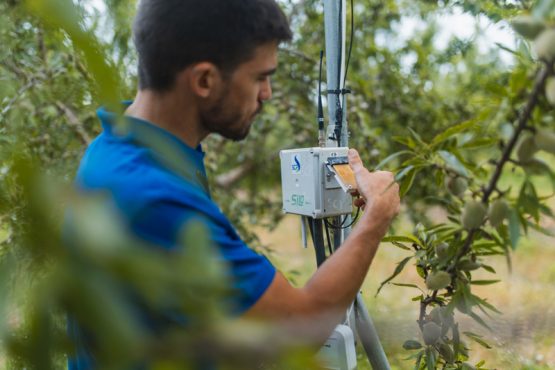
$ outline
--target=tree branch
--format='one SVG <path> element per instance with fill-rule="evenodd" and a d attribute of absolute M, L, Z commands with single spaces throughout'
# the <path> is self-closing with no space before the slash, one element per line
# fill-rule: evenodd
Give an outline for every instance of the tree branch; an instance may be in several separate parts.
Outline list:
<path fill-rule="evenodd" d="M 509 142 L 504 148 L 501 159 L 497 163 L 494 174 L 485 190 L 481 200 L 483 204 L 487 205 L 490 197 L 495 190 L 498 182 L 502 174 L 503 168 L 506 163 L 510 161 L 511 155 L 521 134 L 527 127 L 534 109 L 538 103 L 539 97 L 543 91 L 547 78 L 552 74 L 553 66 L 553 61 L 545 65 L 537 72 L 534 86 L 526 105 L 519 115 L 517 126 Z M 469 231 L 463 248 L 460 248 L 451 266 L 449 267 L 448 272 L 453 272 L 460 259 L 470 251 L 477 229 L 473 229 Z"/>
<path fill-rule="evenodd" d="M 84 144 L 89 145 L 92 140 L 87 132 L 84 128 L 81 122 L 73 110 L 63 103 L 59 101 L 56 101 L 56 105 L 60 111 L 64 113 L 68 120 L 70 126 L 74 127 L 79 137 Z"/>

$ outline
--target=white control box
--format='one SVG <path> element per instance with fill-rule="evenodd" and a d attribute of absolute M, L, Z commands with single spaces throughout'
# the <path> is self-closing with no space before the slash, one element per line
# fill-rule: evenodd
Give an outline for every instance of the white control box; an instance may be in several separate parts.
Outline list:
<path fill-rule="evenodd" d="M 331 370 L 356 370 L 357 364 L 354 336 L 353 332 L 347 325 L 338 325 L 330 337 L 317 353 L 317 357 L 322 362 L 323 368 Z"/>
<path fill-rule="evenodd" d="M 317 218 L 322 218 L 348 214 L 352 213 L 352 196 L 343 190 L 332 171 L 328 167 L 328 160 L 340 157 L 347 157 L 348 147 L 331 147 L 325 148 L 315 147 L 298 149 L 284 150 L 280 151 L 282 185 L 283 207 L 284 212 Z"/>

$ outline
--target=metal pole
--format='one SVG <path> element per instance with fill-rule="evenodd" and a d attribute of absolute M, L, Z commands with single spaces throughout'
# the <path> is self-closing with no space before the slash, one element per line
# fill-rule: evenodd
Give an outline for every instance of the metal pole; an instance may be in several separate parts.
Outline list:
<path fill-rule="evenodd" d="M 359 292 L 355 300 L 355 313 L 357 332 L 371 365 L 373 370 L 390 370 L 390 366 L 387 359 L 379 338 L 375 327 L 366 307 L 365 307 L 362 296 Z"/>
<path fill-rule="evenodd" d="M 338 93 L 344 89 L 345 61 L 346 9 L 346 0 L 324 0 L 325 37 L 326 45 L 327 82 L 328 94 L 328 114 L 329 120 L 326 133 L 327 133 L 326 146 L 331 147 L 337 146 L 337 141 L 333 139 L 336 134 L 335 129 L 338 106 L 342 107 L 342 126 L 340 136 L 341 146 L 348 146 L 349 137 L 346 116 L 346 99 L 345 94 Z M 373 323 L 359 293 L 354 302 L 356 330 L 374 370 L 391 370 Z M 335 242 L 336 249 L 344 239 L 348 236 L 350 229 L 342 229 L 339 238 Z M 350 215 L 346 223 L 350 223 Z"/>

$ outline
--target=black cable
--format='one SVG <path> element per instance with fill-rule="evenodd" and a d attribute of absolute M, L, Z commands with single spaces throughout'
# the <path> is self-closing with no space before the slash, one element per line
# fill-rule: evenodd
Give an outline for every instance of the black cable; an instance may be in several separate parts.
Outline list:
<path fill-rule="evenodd" d="M 326 226 L 331 228 L 334 229 L 345 229 L 352 226 L 357 220 L 360 214 L 360 208 L 357 208 L 357 210 L 353 219 L 352 222 L 347 225 L 344 226 L 344 224 L 348 217 L 346 215 L 343 221 L 340 225 L 335 225 L 332 223 L 330 223 L 326 218 L 325 222 Z"/>
<path fill-rule="evenodd" d="M 322 49 L 320 52 L 319 80 L 318 83 L 318 110 L 317 114 L 318 126 L 319 131 L 323 131 L 324 129 L 324 117 L 322 99 L 321 89 L 322 79 L 322 71 L 323 57 L 324 53 Z"/>
<path fill-rule="evenodd" d="M 347 76 L 351 57 L 353 43 L 354 35 L 354 3 L 353 5 L 354 0 L 351 0 L 351 21 L 350 40 L 348 54 L 345 71 L 343 85 L 345 90 Z"/>
<path fill-rule="evenodd" d="M 342 14 L 343 0 L 339 0 L 339 18 L 338 25 L 339 29 L 338 36 L 338 60 L 337 83 L 337 90 L 341 90 L 341 75 L 342 55 L 343 51 L 342 49 L 343 33 Z M 338 94 L 337 97 L 336 108 L 335 127 L 334 132 L 338 147 L 342 146 L 341 145 L 341 136 L 343 116 L 342 108 L 341 103 L 341 94 Z"/>
<path fill-rule="evenodd" d="M 328 250 L 330 255 L 333 254 L 333 250 L 330 236 L 328 224 L 327 222 L 324 222 L 326 235 L 327 239 L 328 246 Z"/>
<path fill-rule="evenodd" d="M 342 227 L 341 228 L 341 229 L 345 229 L 351 227 L 357 220 L 360 214 L 360 208 L 357 208 L 357 210 L 355 216 L 354 216 L 352 221 L 349 224 Z M 348 217 L 344 218 L 347 219 L 347 218 Z"/>

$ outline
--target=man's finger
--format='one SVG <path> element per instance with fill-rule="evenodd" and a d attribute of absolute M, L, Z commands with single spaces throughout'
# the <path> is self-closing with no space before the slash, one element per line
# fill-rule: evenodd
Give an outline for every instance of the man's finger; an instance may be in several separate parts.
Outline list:
<path fill-rule="evenodd" d="M 350 165 L 352 169 L 355 173 L 360 170 L 365 168 L 363 167 L 362 161 L 358 153 L 355 149 L 349 149 L 348 154 L 349 165 Z"/>
<path fill-rule="evenodd" d="M 364 199 L 362 198 L 358 198 L 354 200 L 354 203 L 355 207 L 359 208 L 365 205 L 366 203 Z"/>

